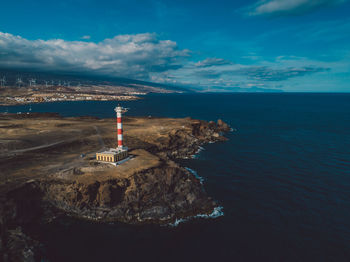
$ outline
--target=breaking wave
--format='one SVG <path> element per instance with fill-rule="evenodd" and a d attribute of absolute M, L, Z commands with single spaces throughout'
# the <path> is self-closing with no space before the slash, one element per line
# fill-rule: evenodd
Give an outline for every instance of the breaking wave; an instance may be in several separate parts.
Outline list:
<path fill-rule="evenodd" d="M 191 173 L 199 180 L 202 185 L 203 185 L 204 181 L 204 178 L 198 175 L 198 173 L 194 170 L 187 167 L 184 168 L 189 171 Z"/>
<path fill-rule="evenodd" d="M 196 154 L 191 155 L 192 160 L 193 159 L 197 159 L 198 158 L 201 151 L 202 151 L 206 149 L 201 146 L 199 146 L 196 152 L 194 153 Z"/>
<path fill-rule="evenodd" d="M 217 218 L 224 215 L 223 208 L 222 206 L 218 206 L 213 209 L 212 213 L 208 214 L 198 214 L 194 216 L 185 218 L 176 219 L 173 223 L 169 223 L 168 225 L 172 227 L 176 227 L 177 226 L 181 223 L 183 223 L 193 219 L 200 218 Z"/>

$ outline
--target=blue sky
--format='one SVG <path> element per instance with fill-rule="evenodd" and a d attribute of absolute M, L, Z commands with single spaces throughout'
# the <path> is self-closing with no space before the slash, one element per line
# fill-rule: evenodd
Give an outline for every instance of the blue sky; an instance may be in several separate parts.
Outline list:
<path fill-rule="evenodd" d="M 189 1 L 121 0 L 123 1 L 90 0 L 32 1 L 22 0 L 20 1 L 6 1 L 1 4 L 0 29 L 0 68 L 31 68 L 36 70 L 63 71 L 122 77 L 179 85 L 188 85 L 204 91 L 230 91 L 238 87 L 243 88 L 257 87 L 279 89 L 286 91 L 323 91 L 350 92 L 350 0 L 305 0 Z"/>

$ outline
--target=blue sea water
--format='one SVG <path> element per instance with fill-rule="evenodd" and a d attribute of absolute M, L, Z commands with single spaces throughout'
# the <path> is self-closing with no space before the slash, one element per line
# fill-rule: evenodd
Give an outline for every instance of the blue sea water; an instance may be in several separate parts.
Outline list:
<path fill-rule="evenodd" d="M 135 226 L 116 224 L 107 225 L 71 220 L 57 221 L 45 230 L 43 240 L 46 245 L 46 256 L 49 261 L 350 261 L 350 94 L 312 94 L 292 93 L 270 94 L 253 93 L 249 94 L 238 93 L 234 94 L 196 94 L 150 95 L 139 101 L 122 102 L 122 105 L 131 108 L 127 115 L 144 115 L 178 117 L 188 116 L 206 120 L 216 120 L 220 117 L 238 131 L 227 134 L 229 141 L 206 145 L 195 160 L 179 160 L 182 165 L 194 170 L 202 177 L 205 190 L 223 206 L 224 215 L 215 219 L 198 218 L 180 224 L 176 227 L 163 227 L 155 225 Z M 63 102 L 32 105 L 32 112 L 58 112 L 65 116 L 90 115 L 102 117 L 114 117 L 113 109 L 117 103 L 109 101 L 91 102 Z M 1 112 L 28 112 L 29 106 L 0 107 Z"/>

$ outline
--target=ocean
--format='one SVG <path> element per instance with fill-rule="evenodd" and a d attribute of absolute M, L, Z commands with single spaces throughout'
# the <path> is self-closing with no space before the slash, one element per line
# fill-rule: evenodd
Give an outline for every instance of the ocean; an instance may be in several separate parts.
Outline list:
<path fill-rule="evenodd" d="M 274 93 L 234 93 L 230 94 L 189 94 L 147 95 L 141 100 L 120 103 L 131 110 L 126 115 L 135 116 L 148 115 L 170 117 L 189 117 L 207 120 L 222 119 L 238 131 L 227 133 L 228 141 L 205 145 L 194 159 L 178 160 L 182 165 L 196 172 L 202 179 L 204 188 L 222 207 L 223 215 L 215 218 L 195 218 L 174 226 L 109 224 L 101 224 L 69 219 L 57 221 L 43 229 L 42 240 L 45 246 L 45 261 L 325 261 L 350 261 L 350 94 Z M 57 112 L 65 116 L 91 115 L 101 117 L 114 117 L 113 109 L 118 103 L 113 101 L 81 102 L 36 103 L 31 106 L 32 112 Z M 28 112 L 30 106 L 0 107 L 0 112 Z"/>

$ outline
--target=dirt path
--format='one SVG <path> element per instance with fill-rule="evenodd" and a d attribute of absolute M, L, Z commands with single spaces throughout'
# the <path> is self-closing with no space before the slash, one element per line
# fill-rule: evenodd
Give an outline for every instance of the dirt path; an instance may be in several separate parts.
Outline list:
<path fill-rule="evenodd" d="M 36 150 L 52 147 L 63 143 L 68 141 L 66 140 L 62 140 L 60 141 L 59 141 L 52 143 L 42 145 L 28 148 L 12 150 L 6 153 L 0 154 L 0 156 L 4 157 L 7 156 L 14 154 L 21 153 L 23 153 Z"/>

